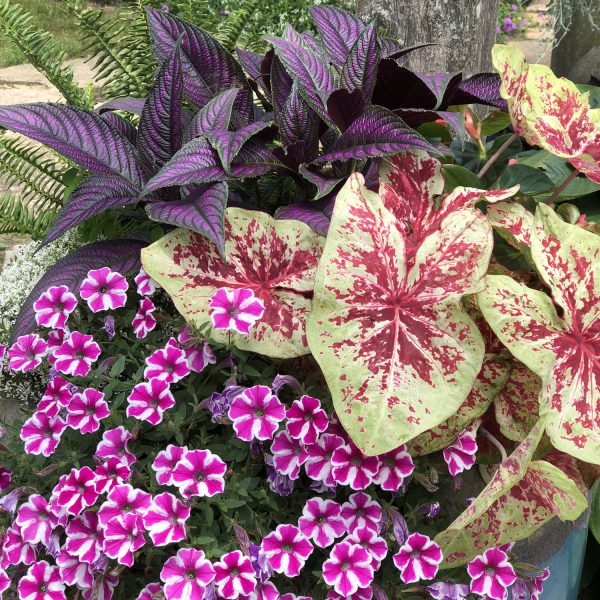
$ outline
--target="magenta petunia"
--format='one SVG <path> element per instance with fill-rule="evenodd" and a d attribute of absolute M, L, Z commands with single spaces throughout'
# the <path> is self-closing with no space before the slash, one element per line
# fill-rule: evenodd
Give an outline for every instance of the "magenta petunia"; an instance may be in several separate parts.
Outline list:
<path fill-rule="evenodd" d="M 165 492 L 154 497 L 151 502 L 150 506 L 143 516 L 143 524 L 151 539 L 155 546 L 163 546 L 171 543 L 180 541 L 186 538 L 185 522 L 189 518 L 191 510 L 189 506 L 185 505 L 172 494 Z"/>
<path fill-rule="evenodd" d="M 153 425 L 157 425 L 162 422 L 164 412 L 173 407 L 176 403 L 169 385 L 166 381 L 154 378 L 148 381 L 137 384 L 127 398 L 128 404 L 126 412 L 127 416 L 147 421 Z"/>
<path fill-rule="evenodd" d="M 442 450 L 443 457 L 448 466 L 449 472 L 453 477 L 460 473 L 471 468 L 475 464 L 478 447 L 475 435 L 471 430 L 466 430 L 460 434 L 458 438 L 451 444 Z"/>
<path fill-rule="evenodd" d="M 61 408 L 68 406 L 73 395 L 71 384 L 59 376 L 54 376 L 48 383 L 45 391 L 40 401 L 37 406 L 37 411 L 45 412 L 51 417 L 55 417 Z"/>
<path fill-rule="evenodd" d="M 86 300 L 93 313 L 119 308 L 126 305 L 128 284 L 124 276 L 117 272 L 112 271 L 109 267 L 104 267 L 99 269 L 91 270 L 81 284 L 79 292 L 82 299 Z"/>
<path fill-rule="evenodd" d="M 0 465 L 0 491 L 7 489 L 10 485 L 12 481 L 12 477 L 13 473 L 12 469 Z"/>
<path fill-rule="evenodd" d="M 341 516 L 341 505 L 332 500 L 316 497 L 307 500 L 300 518 L 298 524 L 300 530 L 307 538 L 311 539 L 316 546 L 323 548 L 327 547 L 334 543 L 335 539 L 344 535 L 348 531 Z"/>
<path fill-rule="evenodd" d="M 308 446 L 307 451 L 308 456 L 306 460 L 305 467 L 306 472 L 309 477 L 314 480 L 323 482 L 326 486 L 334 486 L 335 482 L 333 478 L 331 460 L 334 452 L 339 448 L 345 445 L 344 439 L 337 435 L 327 433 L 320 436 L 316 443 Z"/>
<path fill-rule="evenodd" d="M 92 565 L 80 561 L 77 557 L 70 554 L 63 548 L 56 558 L 56 561 L 62 581 L 67 585 L 76 585 L 81 589 L 91 587 L 94 581 L 94 577 Z"/>
<path fill-rule="evenodd" d="M 203 551 L 192 548 L 183 548 L 165 562 L 160 574 L 160 578 L 164 583 L 165 597 L 169 600 L 202 600 L 205 596 L 206 587 L 214 580 L 215 572 L 211 562 L 206 559 Z"/>
<path fill-rule="evenodd" d="M 254 570 L 248 556 L 244 556 L 239 550 L 235 550 L 226 554 L 221 557 L 220 561 L 213 564 L 215 575 L 214 582 L 220 597 L 229 600 L 236 599 L 241 596 L 248 596 L 255 590 L 257 582 Z"/>
<path fill-rule="evenodd" d="M 113 457 L 106 460 L 97 466 L 95 470 L 96 479 L 95 480 L 95 486 L 96 490 L 99 494 L 108 493 L 117 485 L 126 483 L 130 478 L 132 473 L 131 469 L 128 465 L 123 463 L 117 458 Z"/>
<path fill-rule="evenodd" d="M 121 462 L 129 466 L 136 462 L 136 456 L 129 451 L 128 443 L 134 436 L 122 426 L 105 431 L 95 453 L 96 458 L 102 461 L 112 458 L 116 458 Z"/>
<path fill-rule="evenodd" d="M 251 289 L 245 288 L 230 289 L 226 288 L 219 288 L 212 297 L 209 303 L 212 324 L 215 329 L 234 331 L 241 334 L 248 334 L 251 327 L 263 316 L 265 309 L 263 302 L 255 296 Z"/>
<path fill-rule="evenodd" d="M 423 580 L 430 580 L 434 578 L 438 572 L 439 566 L 443 559 L 442 551 L 438 544 L 431 540 L 428 536 L 415 532 L 408 537 L 397 553 L 393 555 L 393 561 L 395 565 L 399 570 L 401 579 L 404 583 L 413 583 Z"/>
<path fill-rule="evenodd" d="M 365 527 L 356 529 L 349 535 L 344 540 L 358 545 L 366 549 L 372 557 L 372 566 L 374 571 L 377 571 L 388 552 L 388 547 L 385 539 L 379 536 L 375 530 Z"/>
<path fill-rule="evenodd" d="M 154 280 L 142 269 L 140 269 L 139 273 L 134 277 L 134 281 L 137 287 L 137 293 L 142 296 L 149 296 L 153 294 L 160 285 Z"/>
<path fill-rule="evenodd" d="M 148 298 L 143 298 L 140 302 L 139 307 L 132 322 L 132 326 L 135 334 L 138 339 L 144 339 L 149 333 L 155 329 L 157 322 L 153 314 L 156 308 L 153 302 Z"/>
<path fill-rule="evenodd" d="M 514 569 L 508 559 L 508 554 L 499 548 L 490 548 L 467 564 L 467 571 L 471 579 L 470 588 L 471 592 L 480 596 L 486 596 L 491 599 L 496 600 L 505 600 L 507 597 L 507 589 L 516 581 L 517 577 Z"/>
<path fill-rule="evenodd" d="M 151 356 L 146 359 L 146 367 L 144 371 L 144 378 L 149 379 L 156 378 L 171 383 L 176 382 L 187 376 L 190 372 L 185 353 L 178 345 L 174 338 L 170 338 L 164 348 L 156 350 Z"/>
<path fill-rule="evenodd" d="M 35 318 L 38 325 L 52 329 L 64 329 L 69 316 L 75 309 L 77 305 L 77 300 L 74 294 L 70 292 L 68 286 L 63 285 L 50 287 L 46 292 L 42 293 L 33 306 L 35 313 Z"/>
<path fill-rule="evenodd" d="M 330 590 L 327 595 L 325 600 L 372 600 L 374 597 L 374 589 L 370 586 L 365 588 L 359 589 L 353 594 L 349 596 L 341 595 L 334 591 L 335 590 Z M 381 598 L 387 598 L 379 592 L 378 597 Z"/>
<path fill-rule="evenodd" d="M 285 597 L 281 595 L 273 583 L 269 581 L 257 582 L 254 592 L 246 596 L 240 595 L 238 600 L 281 600 Z"/>
<path fill-rule="evenodd" d="M 157 600 L 164 597 L 164 592 L 161 584 L 157 582 L 153 582 L 146 585 L 140 592 L 136 599 L 137 600 Z"/>
<path fill-rule="evenodd" d="M 373 482 L 381 487 L 382 490 L 396 492 L 398 491 L 407 477 L 411 475 L 414 469 L 414 464 L 411 456 L 407 450 L 405 444 L 392 451 L 378 456 L 379 462 L 377 472 L 373 478 Z"/>
<path fill-rule="evenodd" d="M 173 472 L 172 484 L 178 487 L 183 497 L 188 498 L 195 496 L 206 496 L 210 497 L 224 492 L 224 475 L 228 467 L 219 457 L 208 450 L 188 450 L 178 462 Z"/>
<path fill-rule="evenodd" d="M 20 528 L 15 522 L 12 527 L 8 528 L 2 539 L 0 550 L 0 567 L 3 569 L 11 565 L 25 564 L 26 565 L 35 562 L 36 558 L 35 546 L 25 541 L 22 536 Z"/>
<path fill-rule="evenodd" d="M 95 487 L 95 473 L 89 467 L 85 466 L 80 469 L 72 469 L 68 475 L 56 485 L 52 493 L 56 498 L 58 506 L 64 508 L 67 513 L 71 515 L 78 515 L 87 507 L 92 506 L 96 501 L 98 497 Z"/>
<path fill-rule="evenodd" d="M 7 590 L 11 583 L 11 579 L 4 570 L 0 568 L 0 598 L 3 597 L 4 592 Z"/>
<path fill-rule="evenodd" d="M 378 458 L 375 456 L 366 456 L 351 442 L 335 450 L 332 457 L 332 476 L 336 484 L 341 485 L 348 485 L 354 490 L 364 490 L 371 484 L 378 470 Z"/>
<path fill-rule="evenodd" d="M 41 543 L 47 546 L 49 543 L 52 531 L 58 524 L 58 519 L 51 513 L 48 501 L 42 496 L 38 494 L 29 495 L 28 501 L 20 506 L 18 510 L 15 522 L 19 527 L 23 540 L 31 544 Z"/>
<path fill-rule="evenodd" d="M 273 455 L 273 462 L 275 470 L 279 473 L 287 476 L 293 480 L 298 479 L 300 475 L 300 467 L 306 462 L 308 455 L 304 443 L 291 437 L 288 431 L 285 430 L 278 433 L 275 437 L 271 446 L 271 451 Z"/>
<path fill-rule="evenodd" d="M 150 507 L 152 496 L 147 492 L 133 487 L 129 484 L 123 484 L 114 486 L 107 496 L 107 500 L 102 504 L 98 512 L 99 524 L 104 530 L 108 527 L 111 521 L 118 517 L 130 514 L 135 515 L 138 519 L 141 527 L 141 519 Z"/>
<path fill-rule="evenodd" d="M 59 348 L 54 351 L 53 356 L 55 360 L 54 367 L 59 371 L 64 374 L 76 376 L 85 376 L 89 373 L 91 366 L 98 358 L 101 352 L 100 348 L 91 335 L 84 334 L 74 331 L 66 338 Z"/>
<path fill-rule="evenodd" d="M 8 350 L 8 367 L 12 370 L 24 373 L 36 369 L 41 363 L 48 350 L 47 343 L 36 334 L 29 334 L 18 337 L 14 344 Z"/>
<path fill-rule="evenodd" d="M 350 495 L 349 500 L 342 504 L 341 516 L 343 519 L 349 533 L 351 533 L 357 529 L 365 527 L 377 531 L 379 530 L 382 514 L 382 510 L 380 504 L 372 499 L 369 495 L 363 492 L 358 492 Z"/>
<path fill-rule="evenodd" d="M 66 420 L 67 425 L 83 434 L 94 433 L 99 429 L 101 420 L 110 416 L 110 410 L 102 392 L 92 388 L 86 388 L 83 392 L 74 394 L 68 406 L 68 412 Z"/>
<path fill-rule="evenodd" d="M 146 542 L 140 520 L 136 514 L 130 513 L 126 513 L 111 519 L 107 524 L 104 530 L 103 552 L 111 558 L 116 559 L 119 564 L 125 565 L 131 567 L 134 561 L 134 553 L 142 547 Z"/>
<path fill-rule="evenodd" d="M 192 335 L 190 326 L 186 326 L 178 335 L 177 340 L 184 351 L 186 355 L 186 360 L 191 371 L 198 373 L 202 372 L 207 365 L 216 363 L 216 357 L 210 345 L 206 340 L 202 340 Z"/>
<path fill-rule="evenodd" d="M 32 565 L 24 576 L 19 581 L 18 588 L 19 598 L 22 600 L 66 600 L 65 585 L 62 580 L 57 566 L 52 566 L 46 561 L 42 560 Z"/>
<path fill-rule="evenodd" d="M 24 443 L 24 448 L 26 453 L 39 455 L 40 454 L 47 457 L 54 453 L 60 441 L 61 436 L 68 425 L 61 418 L 57 417 L 51 418 L 46 413 L 37 411 L 30 418 L 26 420 L 21 429 L 20 438 Z"/>
<path fill-rule="evenodd" d="M 98 514 L 90 510 L 86 510 L 77 517 L 71 520 L 67 526 L 65 532 L 67 537 L 64 548 L 71 555 L 76 557 L 82 562 L 92 565 L 100 559 L 103 541 L 103 536 L 99 526 Z"/>
<path fill-rule="evenodd" d="M 313 547 L 309 540 L 296 526 L 288 524 L 281 524 L 274 531 L 263 538 L 261 548 L 267 559 L 272 567 L 276 572 L 284 574 L 288 577 L 294 577 L 298 576 L 306 561 L 313 551 Z"/>
<path fill-rule="evenodd" d="M 371 556 L 367 550 L 357 544 L 353 544 L 348 541 L 344 541 L 337 544 L 332 548 L 329 559 L 323 563 L 323 578 L 326 584 L 333 587 L 336 592 L 345 598 L 355 593 L 359 589 L 368 587 L 373 580 L 374 575 Z"/>
<path fill-rule="evenodd" d="M 261 440 L 268 440 L 272 438 L 280 423 L 285 417 L 285 407 L 267 386 L 257 385 L 246 389 L 233 399 L 228 411 L 228 415 L 232 422 L 236 434 L 239 439 L 249 442 L 254 439 Z"/>
<path fill-rule="evenodd" d="M 188 450 L 185 446 L 182 447 L 169 444 L 166 449 L 159 452 L 156 456 L 152 464 L 152 468 L 155 472 L 157 483 L 160 485 L 172 485 L 173 483 L 172 478 L 175 467 L 179 461 Z"/>
<path fill-rule="evenodd" d="M 82 590 L 82 595 L 84 600 L 112 600 L 114 588 L 119 584 L 119 575 L 112 569 L 108 570 L 104 568 L 95 575 L 93 586 Z"/>
<path fill-rule="evenodd" d="M 326 430 L 329 424 L 329 420 L 326 413 L 321 406 L 320 400 L 310 396 L 304 395 L 299 399 L 293 402 L 291 407 L 287 411 L 286 416 L 287 420 L 286 427 L 292 438 L 298 439 L 308 445 L 315 443 L 319 435 Z"/>
<path fill-rule="evenodd" d="M 69 333 L 70 333 L 67 326 L 65 329 L 57 330 L 53 330 L 49 331 L 46 339 L 47 343 L 48 357 L 48 362 L 53 366 L 55 362 L 55 359 L 53 355 L 56 349 L 60 347 Z"/>

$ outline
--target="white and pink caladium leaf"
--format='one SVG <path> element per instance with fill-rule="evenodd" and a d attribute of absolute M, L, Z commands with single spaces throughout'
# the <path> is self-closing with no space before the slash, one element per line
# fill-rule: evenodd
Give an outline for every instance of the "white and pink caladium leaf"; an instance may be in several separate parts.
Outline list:
<path fill-rule="evenodd" d="M 503 238 L 512 246 L 516 248 L 522 253 L 529 255 L 529 249 L 531 245 L 531 231 L 533 227 L 534 215 L 523 206 L 516 202 L 506 202 L 502 201 L 489 206 L 486 212 L 486 216 L 494 228 L 499 234 Z"/>
<path fill-rule="evenodd" d="M 600 237 L 581 228 L 563 222 L 550 207 L 539 204 L 537 210 L 531 237 L 532 258 L 542 278 L 551 290 L 554 301 L 563 312 L 560 318 L 551 299 L 545 293 L 531 289 L 505 276 L 490 276 L 485 290 L 478 295 L 478 304 L 490 326 L 512 354 L 541 378 L 540 414 L 547 415 L 547 433 L 555 447 L 583 461 L 600 464 L 600 364 L 597 358 L 600 354 Z"/>
<path fill-rule="evenodd" d="M 170 294 L 177 308 L 190 324 L 200 326 L 210 321 L 209 301 L 218 288 L 249 288 L 265 304 L 264 316 L 250 329 L 249 335 L 231 334 L 231 340 L 239 348 L 278 358 L 291 358 L 309 353 L 306 338 L 306 320 L 310 307 L 316 269 L 322 250 L 323 238 L 299 221 L 276 220 L 264 212 L 230 208 L 225 213 L 225 263 L 216 246 L 206 238 L 192 231 L 176 229 L 141 252 L 144 270 Z M 227 342 L 229 333 L 213 330 L 212 336 L 216 341 Z"/>

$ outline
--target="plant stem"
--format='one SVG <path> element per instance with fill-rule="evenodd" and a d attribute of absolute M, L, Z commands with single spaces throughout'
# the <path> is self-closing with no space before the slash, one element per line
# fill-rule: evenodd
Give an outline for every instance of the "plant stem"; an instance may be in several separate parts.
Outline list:
<path fill-rule="evenodd" d="M 580 172 L 578 169 L 574 169 L 563 181 L 559 186 L 555 188 L 553 193 L 550 198 L 545 202 L 550 205 L 554 203 L 567 186 L 578 176 Z"/>
<path fill-rule="evenodd" d="M 508 457 L 505 449 L 503 445 L 488 431 L 484 427 L 480 427 L 479 432 L 483 434 L 500 452 L 502 458 L 502 462 L 506 461 Z"/>
<path fill-rule="evenodd" d="M 512 144 L 514 140 L 518 138 L 518 134 L 512 134 L 488 160 L 477 174 L 478 177 L 483 177 L 487 172 L 500 157 L 508 147 Z"/>

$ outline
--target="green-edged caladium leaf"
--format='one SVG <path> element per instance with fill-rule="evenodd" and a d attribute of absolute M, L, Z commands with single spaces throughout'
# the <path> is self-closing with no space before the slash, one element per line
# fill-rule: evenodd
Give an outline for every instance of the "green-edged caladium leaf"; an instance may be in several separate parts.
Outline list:
<path fill-rule="evenodd" d="M 540 398 L 540 414 L 547 414 L 547 433 L 556 448 L 587 462 L 600 464 L 600 414 L 598 407 L 600 396 L 600 279 L 600 238 L 594 234 L 562 221 L 551 208 L 540 204 L 537 209 L 532 234 L 531 252 L 533 260 L 542 277 L 551 290 L 553 299 L 562 310 L 563 316 L 559 317 L 555 306 L 546 294 L 529 288 L 505 276 L 490 276 L 488 286 L 478 297 L 479 306 L 486 319 L 499 338 L 514 355 L 542 379 L 542 390 Z"/>
<path fill-rule="evenodd" d="M 534 215 L 523 206 L 515 202 L 498 202 L 488 207 L 486 213 L 488 219 L 494 228 L 509 244 L 523 252 L 529 249 L 531 245 L 531 231 L 533 227 Z"/>
<path fill-rule="evenodd" d="M 187 321 L 196 326 L 210 322 L 209 301 L 218 288 L 250 288 L 263 302 L 266 308 L 263 317 L 250 331 L 249 335 L 231 334 L 231 340 L 239 348 L 278 358 L 289 358 L 307 354 L 306 320 L 310 307 L 316 269 L 322 249 L 323 238 L 301 222 L 286 220 L 276 220 L 264 212 L 230 208 L 226 210 L 225 227 L 225 263 L 214 244 L 197 233 L 182 229 L 175 230 L 142 251 L 142 261 L 146 272 L 163 286 Z M 218 341 L 225 342 L 230 338 L 228 333 L 214 330 L 212 336 Z"/>

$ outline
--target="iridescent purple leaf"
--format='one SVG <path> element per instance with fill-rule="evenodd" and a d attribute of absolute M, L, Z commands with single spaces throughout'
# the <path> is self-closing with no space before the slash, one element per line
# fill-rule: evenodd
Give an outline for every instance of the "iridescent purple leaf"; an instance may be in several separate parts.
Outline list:
<path fill-rule="evenodd" d="M 258 54 L 250 51 L 239 48 L 236 48 L 236 53 L 240 64 L 252 81 L 261 88 L 264 93 L 270 96 L 270 91 L 263 74 L 262 67 L 265 55 Z"/>
<path fill-rule="evenodd" d="M 302 176 L 317 187 L 317 193 L 312 200 L 319 200 L 330 194 L 342 181 L 345 181 L 346 177 L 335 177 L 327 176 L 317 169 L 301 165 L 298 170 Z"/>
<path fill-rule="evenodd" d="M 284 106 L 291 92 L 294 81 L 288 74 L 279 58 L 274 54 L 271 64 L 270 73 L 270 80 L 272 103 L 276 120 L 279 114 L 284 110 Z"/>
<path fill-rule="evenodd" d="M 233 160 L 231 166 L 231 172 L 234 177 L 239 178 L 257 177 L 266 173 L 276 171 L 283 167 L 283 163 L 273 154 L 273 152 L 260 142 L 255 140 L 251 140 L 243 146 L 241 150 Z"/>
<path fill-rule="evenodd" d="M 373 22 L 362 32 L 349 52 L 348 57 L 341 71 L 340 80 L 341 85 L 350 91 L 357 89 L 361 90 L 364 98 L 366 102 L 370 102 L 377 77 L 377 66 L 379 59 L 379 49 L 377 43 L 376 28 Z"/>
<path fill-rule="evenodd" d="M 297 220 L 302 222 L 321 235 L 326 235 L 328 230 L 335 202 L 335 196 L 329 198 L 312 202 L 299 202 L 278 208 L 275 214 L 275 218 L 279 220 Z"/>
<path fill-rule="evenodd" d="M 310 33 L 305 31 L 300 34 L 300 36 L 305 44 L 313 50 L 316 54 L 322 54 L 323 50 L 319 44 L 315 39 Z"/>
<path fill-rule="evenodd" d="M 500 95 L 500 76 L 496 73 L 480 73 L 462 81 L 455 93 L 448 101 L 445 105 L 454 105 L 476 103 L 495 107 L 506 112 L 507 110 L 507 102 Z"/>
<path fill-rule="evenodd" d="M 140 116 L 143 109 L 145 99 L 141 98 L 127 97 L 122 97 L 105 102 L 95 109 L 101 114 L 107 111 L 113 111 L 118 110 Z"/>
<path fill-rule="evenodd" d="M 230 124 L 233 107 L 238 90 L 236 87 L 232 89 L 224 91 L 209 102 L 195 114 L 188 128 L 185 133 L 185 141 L 187 142 L 196 137 L 215 131 L 227 131 Z"/>
<path fill-rule="evenodd" d="M 319 127 L 320 121 L 318 116 L 308 105 L 298 92 L 297 85 L 295 82 L 292 90 L 287 99 L 281 112 L 276 115 L 276 124 L 278 125 L 280 137 L 286 149 L 300 139 L 304 141 L 304 155 L 312 157 L 318 152 L 319 134 Z"/>
<path fill-rule="evenodd" d="M 330 117 L 334 124 L 343 132 L 365 111 L 365 101 L 361 89 L 355 89 L 351 92 L 345 89 L 337 89 L 329 97 L 327 101 L 327 110 Z"/>
<path fill-rule="evenodd" d="M 133 145 L 136 145 L 137 135 L 137 129 L 130 121 L 113 112 L 103 112 L 100 117 L 109 123 L 124 137 Z"/>
<path fill-rule="evenodd" d="M 397 61 L 400 65 L 404 65 L 408 60 L 407 56 L 414 51 L 419 50 L 419 49 L 436 45 L 437 44 L 431 43 L 419 44 L 409 47 L 402 48 L 397 41 L 394 47 L 391 43 L 388 45 L 382 45 L 382 56 L 386 58 L 398 60 Z M 387 50 L 393 50 L 387 54 Z"/>
<path fill-rule="evenodd" d="M 433 74 L 418 74 L 418 77 L 426 84 L 436 97 L 437 102 L 433 108 L 436 109 L 442 105 L 444 99 L 453 95 L 456 91 L 462 79 L 461 73 L 437 73 Z"/>

